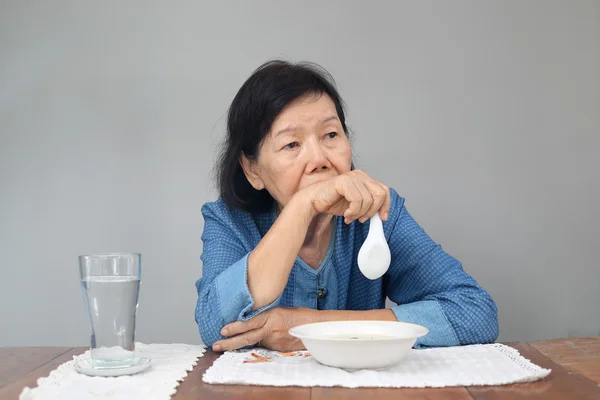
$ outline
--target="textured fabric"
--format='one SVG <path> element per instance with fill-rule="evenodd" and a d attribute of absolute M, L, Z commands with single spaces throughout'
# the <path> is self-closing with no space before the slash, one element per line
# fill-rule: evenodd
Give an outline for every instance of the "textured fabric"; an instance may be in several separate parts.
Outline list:
<path fill-rule="evenodd" d="M 153 344 L 135 343 L 137 356 L 150 358 L 150 364 L 148 368 L 136 374 L 111 377 L 89 376 L 78 373 L 76 367 L 80 363 L 89 365 L 90 355 L 90 349 L 83 354 L 74 356 L 72 360 L 65 362 L 49 373 L 48 377 L 42 377 L 37 380 L 37 387 L 31 388 L 25 386 L 20 395 L 19 400 L 96 400 L 100 399 L 123 400 L 170 400 L 176 392 L 180 383 L 196 365 L 198 359 L 204 355 L 206 347 L 199 345 L 190 345 L 177 343 L 169 344 Z"/>
<path fill-rule="evenodd" d="M 253 299 L 247 285 L 247 262 L 249 253 L 254 249 L 275 221 L 277 212 L 253 213 L 229 209 L 221 199 L 204 204 L 202 211 L 205 222 L 202 238 L 203 244 L 203 277 L 196 282 L 198 298 L 195 314 L 202 340 L 209 346 L 224 338 L 219 334 L 222 327 L 237 320 L 247 320 L 267 309 L 278 306 L 287 307 L 305 307 L 322 310 L 368 310 L 385 308 L 386 296 L 399 305 L 392 308 L 398 320 L 422 325 L 429 328 L 429 333 L 417 341 L 415 347 L 450 346 L 492 342 L 498 337 L 497 310 L 494 301 L 463 269 L 460 262 L 448 254 L 426 234 L 410 215 L 404 205 L 404 199 L 391 188 L 391 208 L 388 220 L 382 224 L 391 252 L 391 264 L 386 274 L 380 279 L 370 280 L 363 276 L 357 265 L 358 252 L 368 233 L 369 223 L 361 224 L 357 220 L 347 226 L 341 217 L 335 217 L 333 234 L 328 253 L 318 269 L 311 268 L 300 257 L 296 258 L 284 291 L 273 303 L 253 312 Z M 326 295 L 321 298 L 317 297 L 320 289 Z"/>
<path fill-rule="evenodd" d="M 245 363 L 244 361 L 253 359 L 249 351 L 226 352 L 203 374 L 203 381 L 212 384 L 255 385 L 281 386 L 326 387 L 338 386 L 351 388 L 366 387 L 413 387 L 411 388 L 499 385 L 536 381 L 549 375 L 551 370 L 542 368 L 521 356 L 516 349 L 497 343 L 492 344 L 439 348 L 420 350 L 411 350 L 397 365 L 379 371 L 366 369 L 350 371 L 321 364 L 305 352 L 295 352 L 293 356 L 281 355 L 276 352 L 254 349 L 249 350 L 271 360 L 263 363 Z M 362 356 L 357 352 L 356 357 Z"/>

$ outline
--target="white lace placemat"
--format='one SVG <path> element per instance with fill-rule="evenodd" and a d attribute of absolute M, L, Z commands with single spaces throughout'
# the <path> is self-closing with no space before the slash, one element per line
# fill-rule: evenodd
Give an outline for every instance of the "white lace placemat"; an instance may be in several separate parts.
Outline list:
<path fill-rule="evenodd" d="M 151 364 L 149 368 L 137 374 L 117 377 L 91 377 L 77 373 L 72 366 L 81 359 L 89 358 L 89 350 L 84 354 L 76 356 L 70 361 L 64 363 L 51 372 L 48 377 L 38 379 L 36 388 L 24 388 L 19 398 L 21 400 L 84 400 L 101 398 L 115 400 L 168 400 L 177 390 L 179 384 L 196 365 L 198 358 L 202 357 L 205 351 L 205 347 L 201 345 L 173 344 L 150 344 L 136 343 L 136 351 L 138 355 L 151 358 Z"/>
<path fill-rule="evenodd" d="M 319 363 L 306 352 L 280 353 L 259 349 L 246 351 L 226 352 L 207 370 L 202 381 L 213 384 L 238 384 L 284 386 L 322 386 L 326 387 L 339 386 L 352 388 L 361 387 L 438 387 L 488 385 L 499 385 L 534 381 L 545 377 L 552 371 L 540 367 L 523 358 L 516 349 L 500 344 L 489 344 L 419 350 L 410 350 L 403 361 L 394 367 L 380 371 L 364 370 L 349 372 L 342 369 L 329 367 Z"/>

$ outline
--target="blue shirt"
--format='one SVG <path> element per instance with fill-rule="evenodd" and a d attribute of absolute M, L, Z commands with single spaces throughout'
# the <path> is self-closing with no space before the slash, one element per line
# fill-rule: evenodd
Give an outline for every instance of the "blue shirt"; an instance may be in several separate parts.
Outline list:
<path fill-rule="evenodd" d="M 415 221 L 404 206 L 404 199 L 391 188 L 391 205 L 389 219 L 382 224 L 391 252 L 391 266 L 382 278 L 370 280 L 363 276 L 357 265 L 358 252 L 368 233 L 369 223 L 362 224 L 357 221 L 345 225 L 342 217 L 334 217 L 334 227 L 327 255 L 316 270 L 307 265 L 300 257 L 296 258 L 283 293 L 273 303 L 253 312 L 253 299 L 247 284 L 247 267 L 248 255 L 258 244 L 277 218 L 276 211 L 254 213 L 228 208 L 221 199 L 203 205 L 202 212 L 205 222 L 202 238 L 203 250 L 201 257 L 204 275 L 196 283 L 198 295 L 195 317 L 203 342 L 209 346 L 221 339 L 220 330 L 225 325 L 238 320 L 247 320 L 272 307 L 305 307 L 322 310 L 368 310 L 385 308 L 386 296 L 399 305 L 391 307 L 398 320 L 423 325 L 429 329 L 429 333 L 416 341 L 415 347 L 450 346 L 493 342 L 498 336 L 497 308 L 491 297 L 464 271 L 460 262 L 445 252 L 440 245 L 435 243 Z"/>

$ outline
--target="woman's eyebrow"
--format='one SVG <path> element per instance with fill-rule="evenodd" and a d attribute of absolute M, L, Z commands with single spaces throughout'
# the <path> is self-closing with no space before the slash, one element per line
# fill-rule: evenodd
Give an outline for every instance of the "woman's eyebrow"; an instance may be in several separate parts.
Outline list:
<path fill-rule="evenodd" d="M 326 124 L 326 123 L 334 120 L 338 120 L 338 117 L 336 116 L 331 116 L 326 118 L 325 118 L 322 120 L 320 122 L 321 125 Z"/>
<path fill-rule="evenodd" d="M 284 133 L 298 130 L 300 128 L 297 126 L 291 125 L 277 131 L 274 136 L 277 136 Z M 326 123 L 334 120 L 338 120 L 338 116 L 329 116 L 319 121 L 319 124 L 322 125 L 326 124 Z"/>
<path fill-rule="evenodd" d="M 284 133 L 292 131 L 294 131 L 298 130 L 298 127 L 296 126 L 289 126 L 280 130 L 275 133 L 275 136 L 277 136 Z"/>

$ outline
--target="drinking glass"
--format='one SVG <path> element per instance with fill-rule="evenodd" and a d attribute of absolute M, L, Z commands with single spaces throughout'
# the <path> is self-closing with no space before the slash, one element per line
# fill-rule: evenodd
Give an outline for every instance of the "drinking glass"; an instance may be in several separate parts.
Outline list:
<path fill-rule="evenodd" d="M 129 367 L 135 365 L 135 337 L 136 315 L 141 277 L 141 254 L 135 253 L 111 253 L 107 254 L 96 254 L 79 256 L 79 264 L 82 290 L 89 319 L 91 364 L 93 368 L 102 369 Z"/>

